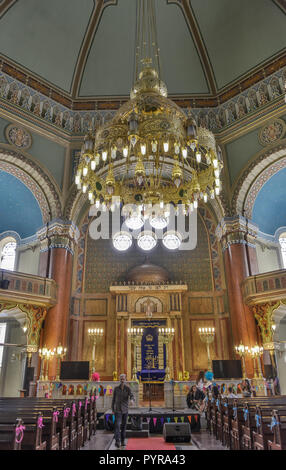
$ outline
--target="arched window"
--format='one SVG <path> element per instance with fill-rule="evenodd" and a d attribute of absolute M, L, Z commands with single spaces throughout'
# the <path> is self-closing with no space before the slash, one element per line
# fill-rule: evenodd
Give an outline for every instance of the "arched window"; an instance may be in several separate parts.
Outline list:
<path fill-rule="evenodd" d="M 17 244 L 15 239 L 11 237 L 8 237 L 3 239 L 0 243 L 0 268 L 13 271 L 14 269 Z"/>
<path fill-rule="evenodd" d="M 286 231 L 279 236 L 279 240 L 281 251 L 282 256 L 283 268 L 286 269 Z"/>

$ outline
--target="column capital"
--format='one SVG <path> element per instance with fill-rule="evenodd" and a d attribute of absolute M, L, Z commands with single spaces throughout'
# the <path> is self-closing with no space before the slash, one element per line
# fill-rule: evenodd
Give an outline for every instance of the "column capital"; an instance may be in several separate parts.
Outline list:
<path fill-rule="evenodd" d="M 75 245 L 77 244 L 79 237 L 79 229 L 75 226 L 73 222 L 57 219 L 50 222 L 46 225 L 41 228 L 37 233 L 37 237 L 40 242 L 40 251 L 44 252 L 52 248 L 63 248 L 70 252 L 73 254 Z"/>
<path fill-rule="evenodd" d="M 223 250 L 234 244 L 247 245 L 255 247 L 255 240 L 257 236 L 259 229 L 257 225 L 250 220 L 240 215 L 232 217 L 226 217 L 221 220 L 218 225 L 216 229 L 216 235 L 221 242 Z"/>

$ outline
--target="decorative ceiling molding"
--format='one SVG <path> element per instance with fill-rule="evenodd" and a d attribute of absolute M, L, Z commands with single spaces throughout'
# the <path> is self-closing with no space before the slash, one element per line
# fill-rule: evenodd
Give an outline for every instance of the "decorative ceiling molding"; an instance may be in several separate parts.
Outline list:
<path fill-rule="evenodd" d="M 0 93 L 1 113 L 4 117 L 9 113 L 13 115 L 13 120 L 30 128 L 23 120 L 38 124 L 40 133 L 42 128 L 52 132 L 56 136 L 60 136 L 66 139 L 78 139 L 87 132 L 90 127 L 95 128 L 113 118 L 115 111 L 113 106 L 107 108 L 99 106 L 90 110 L 71 110 L 50 98 L 17 80 L 13 79 L 7 74 L 0 71 Z M 271 113 L 272 117 L 278 117 L 279 113 L 283 111 L 285 90 L 286 72 L 286 67 L 259 82 L 228 101 L 215 107 L 197 108 L 187 102 L 179 103 L 186 112 L 191 109 L 200 126 L 208 128 L 217 135 L 225 143 L 235 133 L 243 132 L 249 126 L 255 125 L 257 118 L 265 120 L 265 116 Z"/>
<path fill-rule="evenodd" d="M 23 183 L 27 186 L 34 195 L 38 203 L 42 213 L 44 223 L 50 220 L 61 216 L 61 201 L 60 196 L 51 180 L 42 168 L 22 154 L 17 151 L 8 149 L 5 144 L 1 144 L 0 151 L 0 168 L 15 176 Z"/>
<path fill-rule="evenodd" d="M 38 77 L 30 71 L 8 59 L 0 54 L 0 71 L 28 86 L 34 90 L 57 102 L 59 104 L 73 110 L 83 111 L 96 110 L 118 110 L 122 103 L 128 100 L 129 96 L 109 99 L 106 97 L 95 97 L 91 99 L 77 98 L 72 99 L 71 95 L 58 88 L 46 81 Z M 227 86 L 222 90 L 214 94 L 204 95 L 182 95 L 170 96 L 181 108 L 214 108 L 228 101 L 286 66 L 286 54 L 285 50 L 280 53 L 252 71 L 245 75 L 239 80 Z M 82 75 L 83 69 L 78 68 L 78 74 Z M 103 8 L 109 5 L 107 4 Z"/>
<path fill-rule="evenodd" d="M 195 16 L 188 0 L 182 0 L 182 8 L 190 30 L 192 36 L 201 60 L 206 78 L 211 92 L 214 96 L 217 94 L 217 89 L 213 69 L 206 50 Z"/>
<path fill-rule="evenodd" d="M 273 0 L 274 3 L 285 13 L 286 13 L 286 0 Z"/>
<path fill-rule="evenodd" d="M 279 169 L 281 169 L 279 164 L 278 163 L 282 158 L 284 162 L 286 154 L 286 138 L 278 144 L 276 143 L 266 150 L 265 149 L 256 154 L 242 171 L 234 187 L 232 198 L 232 213 L 245 215 L 245 217 L 251 218 L 252 208 L 257 194 L 254 189 L 252 198 L 250 194 L 252 188 L 256 188 L 256 181 L 263 181 L 259 179 L 261 175 L 269 174 L 273 175 L 271 168 L 275 163 L 274 169 L 279 165 Z"/>
<path fill-rule="evenodd" d="M 0 18 L 4 16 L 6 12 L 10 9 L 11 6 L 16 3 L 17 0 L 2 0 L 4 1 L 0 2 Z"/>
<path fill-rule="evenodd" d="M 89 24 L 84 38 L 82 44 L 76 65 L 73 79 L 71 89 L 71 95 L 73 99 L 78 96 L 80 84 L 85 67 L 87 58 L 92 44 L 94 39 L 95 34 L 103 11 L 108 4 L 104 4 L 104 0 L 97 0 L 90 18 Z"/>

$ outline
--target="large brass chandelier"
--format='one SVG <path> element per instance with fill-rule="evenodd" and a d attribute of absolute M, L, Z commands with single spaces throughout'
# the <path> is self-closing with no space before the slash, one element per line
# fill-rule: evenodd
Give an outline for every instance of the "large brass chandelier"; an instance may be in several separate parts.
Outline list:
<path fill-rule="evenodd" d="M 167 89 L 161 78 L 159 52 L 157 37 L 154 0 L 137 0 L 137 17 L 134 82 L 130 95 L 130 100 L 123 104 L 111 120 L 96 130 L 95 133 L 89 132 L 85 138 L 75 179 L 78 189 L 87 194 L 91 204 L 99 210 L 112 210 L 116 207 L 123 207 L 126 225 L 131 229 L 139 229 L 148 217 L 152 228 L 163 228 L 167 226 L 170 205 L 183 205 L 185 212 L 192 211 L 198 207 L 199 199 L 207 203 L 208 198 L 215 198 L 220 192 L 220 174 L 222 167 L 221 151 L 216 145 L 214 135 L 207 129 L 198 127 L 193 117 L 187 114 L 167 97 Z"/>

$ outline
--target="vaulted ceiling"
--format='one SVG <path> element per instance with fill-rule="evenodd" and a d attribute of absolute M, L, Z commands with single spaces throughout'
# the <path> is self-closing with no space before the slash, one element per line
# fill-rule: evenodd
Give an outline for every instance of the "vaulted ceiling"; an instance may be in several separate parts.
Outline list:
<path fill-rule="evenodd" d="M 109 97 L 128 97 L 132 81 L 135 34 L 136 0 L 1 0 L 0 5 L 0 58 L 20 71 L 72 98 Z M 158 36 L 161 53 L 162 75 L 172 96 L 215 96 L 235 84 L 240 83 L 266 64 L 274 63 L 285 54 L 285 0 L 156 0 Z"/>

